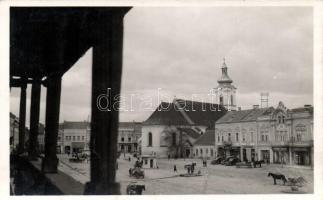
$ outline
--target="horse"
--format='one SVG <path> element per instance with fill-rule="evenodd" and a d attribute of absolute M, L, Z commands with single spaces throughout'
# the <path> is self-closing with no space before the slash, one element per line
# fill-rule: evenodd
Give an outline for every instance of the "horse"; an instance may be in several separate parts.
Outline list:
<path fill-rule="evenodd" d="M 139 185 L 133 184 L 129 184 L 127 187 L 127 194 L 130 195 L 141 195 L 143 190 L 145 190 L 145 185 Z"/>
<path fill-rule="evenodd" d="M 254 161 L 254 162 L 253 164 L 255 169 L 257 166 L 258 164 L 260 168 L 261 166 L 261 164 L 264 163 L 264 160 L 260 160 L 258 161 Z"/>
<path fill-rule="evenodd" d="M 272 177 L 274 180 L 274 185 L 276 185 L 276 179 L 280 179 L 284 182 L 284 186 L 287 181 L 286 177 L 284 176 L 286 175 L 280 174 L 276 174 L 269 172 L 268 174 L 268 178 L 269 176 L 273 176 Z"/>

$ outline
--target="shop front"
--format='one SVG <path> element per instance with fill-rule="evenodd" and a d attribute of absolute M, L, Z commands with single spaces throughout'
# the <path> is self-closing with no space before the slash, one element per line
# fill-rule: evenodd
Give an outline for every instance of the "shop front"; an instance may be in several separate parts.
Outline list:
<path fill-rule="evenodd" d="M 286 147 L 273 147 L 273 162 L 277 164 L 289 164 L 289 157 L 288 148 Z"/>
<path fill-rule="evenodd" d="M 311 165 L 311 159 L 310 148 L 308 147 L 300 147 L 294 148 L 296 147 L 292 148 L 291 147 L 292 155 L 292 164 L 299 165 L 304 165 L 306 166 Z"/>

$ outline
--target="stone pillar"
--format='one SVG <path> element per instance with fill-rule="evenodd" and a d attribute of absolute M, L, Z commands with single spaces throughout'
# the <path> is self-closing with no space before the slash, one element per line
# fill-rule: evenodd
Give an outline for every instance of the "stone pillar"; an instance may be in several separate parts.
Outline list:
<path fill-rule="evenodd" d="M 25 127 L 26 111 L 26 93 L 27 85 L 26 83 L 22 83 L 21 87 L 20 102 L 19 119 L 19 138 L 18 153 L 20 154 L 24 152 L 25 140 L 25 131 L 26 125 Z"/>
<path fill-rule="evenodd" d="M 97 41 L 95 43 L 93 47 L 92 80 L 92 103 L 91 126 L 91 139 L 90 143 L 91 155 L 91 177 L 90 182 L 86 184 L 85 194 L 99 194 L 103 195 L 110 194 L 120 194 L 120 184 L 115 182 L 116 170 L 117 148 L 118 126 L 118 117 L 119 99 L 117 98 L 120 92 L 122 65 L 123 30 L 123 13 L 109 16 L 101 21 L 99 32 L 100 34 L 96 36 Z"/>
<path fill-rule="evenodd" d="M 33 80 L 36 82 L 33 82 L 32 87 L 31 97 L 30 116 L 30 128 L 29 145 L 28 154 L 29 158 L 33 159 L 37 159 L 37 155 L 38 153 L 37 151 L 38 137 L 39 119 L 40 103 L 41 85 L 39 80 Z"/>
<path fill-rule="evenodd" d="M 45 132 L 45 156 L 42 163 L 42 171 L 45 173 L 57 173 L 58 159 L 56 153 L 57 140 L 59 124 L 60 101 L 61 89 L 61 76 L 49 77 L 46 84 L 47 88 L 46 105 Z"/>

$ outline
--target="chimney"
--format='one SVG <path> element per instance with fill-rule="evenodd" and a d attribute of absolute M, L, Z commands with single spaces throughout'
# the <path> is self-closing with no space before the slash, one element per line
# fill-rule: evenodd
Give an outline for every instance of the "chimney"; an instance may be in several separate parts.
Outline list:
<path fill-rule="evenodd" d="M 259 107 L 259 105 L 253 105 L 253 109 L 258 109 Z"/>

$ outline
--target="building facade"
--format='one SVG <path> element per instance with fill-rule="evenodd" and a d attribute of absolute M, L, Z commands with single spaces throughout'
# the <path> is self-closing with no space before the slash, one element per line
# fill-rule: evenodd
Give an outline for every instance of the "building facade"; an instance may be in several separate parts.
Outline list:
<path fill-rule="evenodd" d="M 267 108 L 260 108 L 256 106 L 252 109 L 248 110 L 236 111 L 229 112 L 215 123 L 215 142 L 218 156 L 235 156 L 245 161 L 262 160 L 272 163 L 306 165 L 313 165 L 313 107 L 308 105 L 301 108 L 297 108 L 288 110 L 281 101 L 276 108 L 271 107 Z"/>
<path fill-rule="evenodd" d="M 139 151 L 138 143 L 141 136 L 141 123 L 137 122 L 119 122 L 118 135 L 118 150 L 119 152 L 128 153 L 134 153 Z"/>
<path fill-rule="evenodd" d="M 63 153 L 71 154 L 72 153 L 76 153 L 80 152 L 84 150 L 89 150 L 90 140 L 90 123 L 86 121 L 77 122 L 73 121 L 64 121 L 64 122 L 60 124 L 59 137 L 58 135 L 57 151 Z"/>
<path fill-rule="evenodd" d="M 208 128 L 213 128 L 215 121 L 225 114 L 226 110 L 223 106 L 216 104 L 205 103 L 178 99 L 174 99 L 173 103 L 162 102 L 152 114 L 143 124 L 142 128 L 141 147 L 143 155 L 154 155 L 158 157 L 194 157 L 193 145 L 200 136 L 205 133 Z"/>
<path fill-rule="evenodd" d="M 216 158 L 215 139 L 215 130 L 213 129 L 209 129 L 211 130 L 207 130 L 206 133 L 199 137 L 196 141 L 193 146 L 194 157 L 196 158 L 211 159 Z"/>

